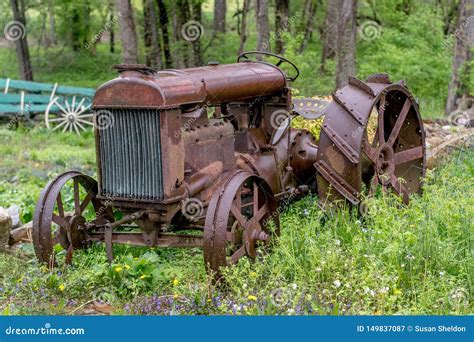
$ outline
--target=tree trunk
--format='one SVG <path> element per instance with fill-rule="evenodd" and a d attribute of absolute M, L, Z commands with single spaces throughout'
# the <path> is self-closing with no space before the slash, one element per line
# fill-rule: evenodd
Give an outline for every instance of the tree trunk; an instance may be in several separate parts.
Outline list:
<path fill-rule="evenodd" d="M 53 0 L 49 0 L 48 5 L 49 28 L 49 32 L 48 43 L 51 47 L 57 45 L 56 31 L 55 20 L 54 9 L 54 5 Z"/>
<path fill-rule="evenodd" d="M 200 32 L 199 35 L 198 39 L 193 40 L 192 43 L 193 52 L 194 66 L 201 66 L 203 65 L 203 61 L 201 49 L 201 41 L 200 37 L 202 36 L 202 32 Z M 201 0 L 192 0 L 192 16 L 193 20 L 199 23 L 200 23 L 202 19 L 202 15 Z"/>
<path fill-rule="evenodd" d="M 183 35 L 183 29 L 190 19 L 190 11 L 189 7 L 188 0 L 176 0 L 176 10 L 174 18 L 175 39 L 179 44 L 179 50 L 182 57 L 182 66 L 187 67 L 191 66 L 190 61 L 189 53 L 187 45 L 188 42 Z"/>
<path fill-rule="evenodd" d="M 110 25 L 109 32 L 109 49 L 110 53 L 114 53 L 115 51 L 115 20 L 116 22 L 113 5 L 113 0 L 109 0 L 108 6 L 109 18 Z"/>
<path fill-rule="evenodd" d="M 159 13 L 160 23 L 162 35 L 163 42 L 163 46 L 165 61 L 165 68 L 173 68 L 173 62 L 172 57 L 170 52 L 170 48 L 168 28 L 168 23 L 169 23 L 167 10 L 163 0 L 157 0 L 157 2 Z"/>
<path fill-rule="evenodd" d="M 469 63 L 472 59 L 472 54 L 471 50 L 473 46 L 474 36 L 474 20 L 471 19 L 474 14 L 474 5 L 472 0 L 461 0 L 459 4 L 458 24 L 454 34 L 455 38 L 454 50 L 451 79 L 448 90 L 448 94 L 446 106 L 446 114 L 449 114 L 455 110 L 458 106 L 458 101 L 463 95 L 467 95 L 467 85 L 465 81 L 463 82 L 464 75 L 469 75 Z"/>
<path fill-rule="evenodd" d="M 225 33 L 226 25 L 226 0 L 215 0 L 214 7 L 214 31 L 220 33 Z"/>
<path fill-rule="evenodd" d="M 284 47 L 282 38 L 282 34 L 286 31 L 288 27 L 289 11 L 289 0 L 276 0 L 275 5 L 275 52 L 278 54 L 284 54 Z"/>
<path fill-rule="evenodd" d="M 137 37 L 133 15 L 133 9 L 131 5 L 130 0 L 117 0 L 116 4 L 118 12 L 120 15 L 119 21 L 120 31 L 122 46 L 122 62 L 125 64 L 138 64 L 138 56 Z"/>
<path fill-rule="evenodd" d="M 239 54 L 240 54 L 244 51 L 246 39 L 247 39 L 247 15 L 249 10 L 250 4 L 250 0 L 244 0 L 243 5 L 242 12 L 242 16 L 240 30 L 240 37 Z"/>
<path fill-rule="evenodd" d="M 257 24 L 257 50 L 266 52 L 270 51 L 269 33 L 268 10 L 268 0 L 255 0 L 255 4 Z"/>
<path fill-rule="evenodd" d="M 300 45 L 299 49 L 299 53 L 302 53 L 305 49 L 312 35 L 313 29 L 313 20 L 316 8 L 316 1 L 314 0 L 307 0 L 305 4 L 305 10 L 306 18 L 304 22 L 304 26 L 305 30 L 304 37 Z"/>
<path fill-rule="evenodd" d="M 143 0 L 144 26 L 144 40 L 145 46 L 146 64 L 153 67 L 161 67 L 161 62 L 159 42 L 157 28 L 156 24 L 157 19 L 153 0 Z"/>
<path fill-rule="evenodd" d="M 81 46 L 80 42 L 81 38 L 81 29 L 79 7 L 76 3 L 72 3 L 71 13 L 72 17 L 71 26 L 71 39 L 72 47 L 74 51 L 78 51 L 79 50 Z"/>
<path fill-rule="evenodd" d="M 340 88 L 347 84 L 349 75 L 355 75 L 356 69 L 355 61 L 356 45 L 356 26 L 357 4 L 357 0 L 343 0 L 338 17 L 338 22 L 337 57 L 338 59 L 336 73 L 336 88 Z"/>
<path fill-rule="evenodd" d="M 320 71 L 323 72 L 325 71 L 325 64 L 327 59 L 336 57 L 337 43 L 337 39 L 335 39 L 338 35 L 338 28 L 337 21 L 339 9 L 341 5 L 342 1 L 340 0 L 334 0 L 332 1 L 328 1 L 327 4 L 324 28 L 322 32 L 322 39 L 323 43 L 321 57 L 321 62 Z"/>
<path fill-rule="evenodd" d="M 15 42 L 17 58 L 19 63 L 19 68 L 20 78 L 24 80 L 33 81 L 33 72 L 29 53 L 29 49 L 27 39 L 27 33 L 25 16 L 24 9 L 24 5 L 22 0 L 20 0 L 20 7 L 18 1 L 19 0 L 11 0 L 12 9 L 14 22 L 12 26 L 5 27 L 5 32 L 9 33 L 10 40 L 14 40 Z"/>

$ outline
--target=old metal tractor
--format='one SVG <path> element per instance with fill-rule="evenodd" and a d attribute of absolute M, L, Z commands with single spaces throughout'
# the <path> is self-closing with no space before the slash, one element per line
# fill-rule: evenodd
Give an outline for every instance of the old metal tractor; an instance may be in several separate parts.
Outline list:
<path fill-rule="evenodd" d="M 262 52 L 247 52 L 240 55 L 236 63 L 223 65 L 215 63 L 195 68 L 156 71 L 143 65 L 116 65 L 119 76 L 98 88 L 93 101 L 98 181 L 77 171 L 69 171 L 53 179 L 40 194 L 34 217 L 33 238 L 36 255 L 41 262 L 54 264 L 59 243 L 65 251 L 65 261 L 70 264 L 75 250 L 88 248 L 95 242 L 104 242 L 109 260 L 113 258 L 113 244 L 168 247 L 203 247 L 206 267 L 218 275 L 221 267 L 235 263 L 242 257 L 256 258 L 259 245 L 266 245 L 280 230 L 279 216 L 282 205 L 309 192 L 317 193 L 321 209 L 339 201 L 362 207 L 362 193 L 391 189 L 408 204 L 410 194 L 419 192 L 425 168 L 424 133 L 416 102 L 403 82 L 392 83 L 386 74 L 372 75 L 364 82 L 351 77 L 347 85 L 333 94 L 333 99 L 322 111 L 316 99 L 292 99 L 290 84 L 300 75 L 297 67 L 285 58 Z M 291 128 L 291 119 L 299 115 L 309 120 L 324 117 L 320 137 L 315 137 L 308 130 Z M 274 64 L 256 57 L 268 55 L 278 61 Z"/>

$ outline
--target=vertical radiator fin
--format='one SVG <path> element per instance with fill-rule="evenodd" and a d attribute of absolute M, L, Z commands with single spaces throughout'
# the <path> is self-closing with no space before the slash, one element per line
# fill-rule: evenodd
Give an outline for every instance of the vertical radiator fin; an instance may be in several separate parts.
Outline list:
<path fill-rule="evenodd" d="M 101 173 L 101 195 L 109 197 L 116 197 L 141 200 L 163 200 L 162 168 L 161 161 L 160 130 L 160 119 L 158 110 L 142 109 L 112 109 L 97 111 L 97 122 L 108 122 L 112 124 L 99 130 Z M 110 118 L 100 118 L 106 115 Z"/>

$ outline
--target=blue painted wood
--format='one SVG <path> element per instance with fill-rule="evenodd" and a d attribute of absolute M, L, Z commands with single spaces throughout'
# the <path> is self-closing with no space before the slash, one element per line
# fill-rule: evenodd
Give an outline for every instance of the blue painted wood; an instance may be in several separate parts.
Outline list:
<path fill-rule="evenodd" d="M 24 99 L 25 103 L 29 102 L 36 103 L 44 103 L 48 104 L 50 101 L 50 96 L 46 95 L 37 95 L 25 94 Z M 20 104 L 21 102 L 21 95 L 19 94 L 0 94 L 0 104 L 6 104 L 10 103 L 15 104 Z"/>
<path fill-rule="evenodd" d="M 12 114 L 16 114 L 16 113 L 20 114 L 21 110 L 20 105 L 18 104 L 0 104 L 0 113 Z M 47 107 L 47 104 L 35 104 L 31 105 L 25 104 L 24 112 L 29 113 L 44 113 Z M 59 111 L 59 107 L 55 105 L 53 105 L 50 110 L 52 112 L 57 112 Z"/>
<path fill-rule="evenodd" d="M 51 93 L 54 88 L 54 84 L 16 80 L 10 79 L 9 87 L 9 91 L 15 89 L 28 91 L 35 92 L 47 92 Z M 59 85 L 56 90 L 56 94 L 74 94 L 93 97 L 95 93 L 95 90 L 91 88 L 74 87 L 66 86 L 61 86 Z M 4 89 L 7 83 L 7 79 L 0 78 L 0 90 Z"/>

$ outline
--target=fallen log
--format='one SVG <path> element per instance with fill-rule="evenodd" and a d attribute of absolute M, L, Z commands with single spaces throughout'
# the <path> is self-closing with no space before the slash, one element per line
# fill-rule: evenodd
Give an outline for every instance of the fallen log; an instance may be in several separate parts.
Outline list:
<path fill-rule="evenodd" d="M 31 242 L 31 237 L 32 221 L 31 221 L 18 228 L 11 230 L 9 238 L 8 243 L 11 246 L 17 243 L 22 242 Z"/>
<path fill-rule="evenodd" d="M 442 157 L 452 151 L 453 149 L 461 146 L 467 144 L 470 138 L 474 134 L 471 132 L 467 134 L 456 135 L 445 141 L 437 145 L 432 147 L 427 150 L 427 166 L 429 169 L 434 168 L 437 163 L 439 162 Z"/>

